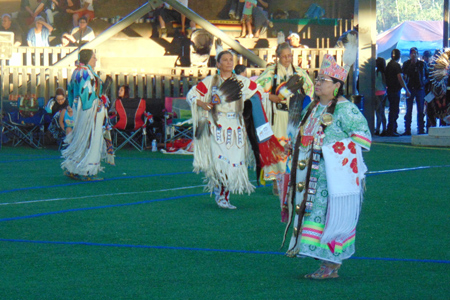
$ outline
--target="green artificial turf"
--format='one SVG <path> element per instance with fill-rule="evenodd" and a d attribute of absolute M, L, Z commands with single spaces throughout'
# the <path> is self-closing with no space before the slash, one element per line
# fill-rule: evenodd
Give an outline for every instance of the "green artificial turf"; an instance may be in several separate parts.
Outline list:
<path fill-rule="evenodd" d="M 394 144 L 374 144 L 371 151 L 363 154 L 369 169 L 365 199 L 356 237 L 356 253 L 352 259 L 345 261 L 336 280 L 316 281 L 304 279 L 303 275 L 316 269 L 319 263 L 312 259 L 293 259 L 283 255 L 286 248 L 280 249 L 284 226 L 280 221 L 279 200 L 271 194 L 271 186 L 260 187 L 251 195 L 231 195 L 231 202 L 239 208 L 235 211 L 219 209 L 212 198 L 203 191 L 202 176 L 192 173 L 192 156 L 169 155 L 123 149 L 117 153 L 116 166 L 106 166 L 102 182 L 77 182 L 62 175 L 59 153 L 53 149 L 36 150 L 23 147 L 3 147 L 0 153 L 0 262 L 2 273 L 0 281 L 0 299 L 450 299 L 450 287 L 449 190 L 450 149 L 420 148 Z"/>

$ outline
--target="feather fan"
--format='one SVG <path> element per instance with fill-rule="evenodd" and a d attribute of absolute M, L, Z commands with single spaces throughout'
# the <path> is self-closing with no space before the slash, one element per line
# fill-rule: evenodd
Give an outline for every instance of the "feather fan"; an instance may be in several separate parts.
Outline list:
<path fill-rule="evenodd" d="M 357 57 L 358 49 L 358 33 L 355 31 L 349 31 L 345 33 L 345 36 L 341 41 L 345 49 L 343 56 L 343 58 L 344 68 L 345 68 L 349 69 L 355 62 Z"/>

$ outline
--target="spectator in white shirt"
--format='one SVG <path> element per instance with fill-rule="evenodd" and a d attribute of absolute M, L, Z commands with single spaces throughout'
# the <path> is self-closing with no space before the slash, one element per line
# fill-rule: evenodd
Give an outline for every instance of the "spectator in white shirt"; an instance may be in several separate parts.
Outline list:
<path fill-rule="evenodd" d="M 95 36 L 94 32 L 92 28 L 88 26 L 88 21 L 86 17 L 81 17 L 78 21 L 78 26 L 74 28 L 73 28 L 70 34 L 64 33 L 62 37 L 62 46 L 79 46 L 82 44 L 92 41 L 95 37 Z"/>

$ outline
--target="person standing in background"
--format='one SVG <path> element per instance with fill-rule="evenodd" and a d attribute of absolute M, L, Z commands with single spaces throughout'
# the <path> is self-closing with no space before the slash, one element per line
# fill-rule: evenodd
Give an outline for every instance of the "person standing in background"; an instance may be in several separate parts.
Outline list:
<path fill-rule="evenodd" d="M 384 58 L 378 57 L 376 61 L 376 72 L 375 85 L 376 105 L 375 109 L 376 115 L 376 129 L 374 134 L 384 136 L 386 135 L 386 118 L 385 113 L 386 91 L 386 81 L 385 76 L 386 62 Z M 382 125 L 382 131 L 379 130 Z"/>
<path fill-rule="evenodd" d="M 411 135 L 411 126 L 413 105 L 415 100 L 417 107 L 417 120 L 418 134 L 425 134 L 424 123 L 424 108 L 425 86 L 428 81 L 428 69 L 426 63 L 418 59 L 419 55 L 418 49 L 415 47 L 410 48 L 410 59 L 403 64 L 402 70 L 407 83 L 408 90 L 410 91 L 410 96 L 408 96 L 406 101 L 407 107 L 405 118 L 405 132 L 402 134 L 407 136 Z"/>
<path fill-rule="evenodd" d="M 253 38 L 252 23 L 253 8 L 257 6 L 257 0 L 246 0 L 245 3 L 243 11 L 242 23 L 242 27 L 241 38 Z"/>
<path fill-rule="evenodd" d="M 426 132 L 428 133 L 429 126 L 430 127 L 435 127 L 437 123 L 436 122 L 436 117 L 433 109 L 429 107 L 431 106 L 429 102 L 424 102 L 425 104 L 426 124 Z M 430 60 L 432 56 L 432 52 L 428 50 L 424 51 L 424 52 L 422 57 L 424 62 L 426 65 L 428 70 L 430 70 Z M 432 88 L 432 83 L 430 79 L 426 84 L 425 87 L 425 96 L 429 94 L 430 93 Z"/>
<path fill-rule="evenodd" d="M 400 58 L 401 54 L 399 49 L 393 49 L 391 55 L 391 60 L 386 67 L 385 78 L 386 76 L 387 95 L 389 103 L 389 110 L 388 123 L 387 136 L 400 136 L 397 132 L 397 121 L 399 114 L 400 96 L 401 90 L 403 87 L 406 91 L 407 98 L 411 96 L 411 95 L 403 80 L 401 67 L 399 63 Z"/>

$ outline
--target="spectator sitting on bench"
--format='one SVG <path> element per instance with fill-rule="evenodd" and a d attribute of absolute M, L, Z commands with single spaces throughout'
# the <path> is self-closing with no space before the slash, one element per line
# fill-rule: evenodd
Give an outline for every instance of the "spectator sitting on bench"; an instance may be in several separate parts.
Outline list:
<path fill-rule="evenodd" d="M 78 21 L 78 26 L 72 29 L 71 34 L 65 33 L 62 36 L 62 45 L 63 47 L 68 46 L 79 46 L 82 44 L 92 41 L 95 37 L 95 36 L 94 32 L 92 28 L 88 26 L 88 21 L 86 17 L 81 17 Z"/>
<path fill-rule="evenodd" d="M 68 32 L 73 28 L 74 28 L 73 23 L 73 18 L 72 14 L 67 13 L 67 9 L 77 10 L 81 7 L 80 0 L 58 0 L 58 3 L 56 7 L 56 12 L 54 12 L 54 26 L 58 33 L 54 34 L 59 36 L 63 33 Z"/>
<path fill-rule="evenodd" d="M 56 9 L 58 2 L 55 0 L 42 0 L 39 2 L 41 2 L 38 6 L 35 11 L 39 14 L 42 12 L 44 12 L 46 16 L 47 20 L 47 21 L 50 25 L 54 26 L 54 15 L 58 13 Z"/>
<path fill-rule="evenodd" d="M 81 8 L 77 10 L 69 9 L 66 10 L 67 13 L 69 13 L 73 14 L 73 26 L 76 27 L 80 18 L 84 16 L 85 17 L 89 20 L 90 20 L 94 19 L 95 15 L 94 13 L 93 0 L 80 0 L 81 4 Z"/>
<path fill-rule="evenodd" d="M 271 0 L 257 0 L 257 6 L 253 8 L 252 15 L 253 15 L 254 31 L 255 32 L 254 36 L 255 38 L 259 38 L 260 34 L 266 32 L 268 27 L 272 28 L 273 27 L 273 23 L 268 19 L 269 15 L 267 11 Z"/>
<path fill-rule="evenodd" d="M 12 20 L 11 15 L 7 14 L 3 14 L 2 19 L 2 23 L 0 27 L 0 31 L 7 32 L 13 32 L 14 34 L 14 46 L 17 47 L 21 46 L 22 42 L 22 38 L 23 34 L 21 28 L 16 24 L 12 22 Z"/>
<path fill-rule="evenodd" d="M 17 13 L 13 13 L 12 16 L 16 16 L 14 15 L 17 14 L 17 21 L 22 30 L 22 32 L 28 32 L 29 29 L 35 21 L 35 19 L 39 14 L 39 12 L 37 8 L 34 10 L 31 9 L 30 0 L 21 0 L 20 3 L 20 8 L 18 12 Z"/>
<path fill-rule="evenodd" d="M 185 23 L 186 25 L 186 16 L 171 8 L 167 3 L 163 3 L 160 7 L 155 10 L 154 16 L 158 21 L 160 25 L 161 30 L 160 37 L 166 37 L 167 35 L 166 22 L 175 22 L 180 23 L 182 27 L 181 32 L 184 35 L 186 32 Z M 180 3 L 186 7 L 188 7 L 188 0 L 176 0 Z M 190 24 L 191 29 L 195 29 L 195 22 L 188 20 Z"/>
<path fill-rule="evenodd" d="M 300 36 L 296 33 L 291 33 L 288 37 L 287 39 L 291 48 L 309 48 L 309 47 L 300 43 L 301 41 Z"/>
<path fill-rule="evenodd" d="M 50 34 L 53 30 L 52 26 L 45 22 L 44 18 L 40 16 L 39 16 L 35 18 L 35 26 L 29 30 L 27 37 L 27 42 L 29 47 L 49 47 L 49 38 Z"/>

